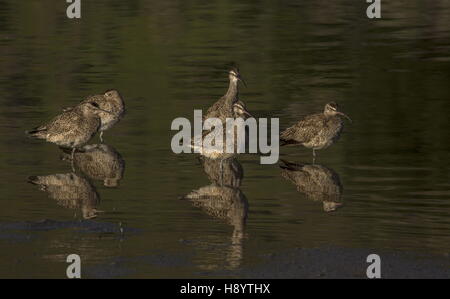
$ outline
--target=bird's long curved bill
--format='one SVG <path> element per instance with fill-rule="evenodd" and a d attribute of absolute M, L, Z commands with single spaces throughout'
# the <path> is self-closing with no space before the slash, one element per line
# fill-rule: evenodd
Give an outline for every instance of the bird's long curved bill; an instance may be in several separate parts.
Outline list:
<path fill-rule="evenodd" d="M 247 87 L 247 85 L 243 78 L 239 75 L 237 78 L 238 78 L 238 80 L 242 82 L 245 87 Z"/>
<path fill-rule="evenodd" d="M 351 124 L 352 122 L 353 121 L 349 118 L 351 117 L 349 117 L 345 114 L 341 112 L 338 112 L 338 114 L 343 116 L 349 120 L 350 122 Z"/>
<path fill-rule="evenodd" d="M 96 108 L 101 111 L 109 114 L 114 114 L 111 112 L 100 108 Z"/>
<path fill-rule="evenodd" d="M 248 117 L 254 118 L 252 114 L 250 114 L 247 110 L 243 109 L 245 110 L 243 111 L 245 115 L 250 116 Z"/>

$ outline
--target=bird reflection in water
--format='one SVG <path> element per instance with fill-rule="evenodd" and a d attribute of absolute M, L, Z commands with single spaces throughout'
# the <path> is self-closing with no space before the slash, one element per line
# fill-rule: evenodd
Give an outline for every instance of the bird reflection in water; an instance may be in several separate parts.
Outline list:
<path fill-rule="evenodd" d="M 281 176 L 290 181 L 297 186 L 297 191 L 305 194 L 307 198 L 317 201 L 322 201 L 323 205 L 323 210 L 326 212 L 334 211 L 343 205 L 342 198 L 343 188 L 338 174 L 333 170 L 324 166 L 316 164 L 297 164 L 280 159 L 280 167 L 282 170 Z"/>
<path fill-rule="evenodd" d="M 240 189 L 241 184 L 243 177 L 243 168 L 236 158 L 227 159 L 222 162 L 217 159 L 212 159 L 201 157 L 200 160 L 204 170 L 211 183 L 211 184 L 192 191 L 182 198 L 191 202 L 194 206 L 199 208 L 209 215 L 222 220 L 233 227 L 230 250 L 227 256 L 227 260 L 229 268 L 233 269 L 240 266 L 243 254 L 243 243 L 245 227 L 248 213 L 248 200 Z"/>
<path fill-rule="evenodd" d="M 35 185 L 38 185 L 40 190 L 47 192 L 49 197 L 57 201 L 58 204 L 66 208 L 81 210 L 81 214 L 84 219 L 91 219 L 97 217 L 100 212 L 97 207 L 100 203 L 100 197 L 93 183 L 96 180 L 102 181 L 103 185 L 107 187 L 117 187 L 121 179 L 123 178 L 125 163 L 120 154 L 111 146 L 104 144 L 96 144 L 92 145 L 86 145 L 75 152 L 72 160 L 71 150 L 62 149 L 62 159 L 70 162 L 74 168 L 73 172 L 62 174 L 55 174 L 39 176 L 29 176 L 28 182 Z"/>
<path fill-rule="evenodd" d="M 204 171 L 208 178 L 213 184 L 223 186 L 229 186 L 233 188 L 239 188 L 242 182 L 244 173 L 242 166 L 236 158 L 226 159 L 222 160 L 222 170 L 217 160 L 207 158 L 200 156 L 199 158 L 200 162 L 203 167 Z"/>
<path fill-rule="evenodd" d="M 41 176 L 30 176 L 28 180 L 31 184 L 38 185 L 40 190 L 48 193 L 49 197 L 57 201 L 58 204 L 66 208 L 75 209 L 81 209 L 83 219 L 89 219 L 97 217 L 97 213 L 101 211 L 96 208 L 100 202 L 100 198 L 94 186 L 86 179 L 74 173 L 67 173 L 65 174 L 56 174 Z"/>
<path fill-rule="evenodd" d="M 91 145 L 87 145 L 74 153 L 74 159 L 73 163 L 75 170 L 80 172 L 90 179 L 103 181 L 103 185 L 107 187 L 117 187 L 123 176 L 125 166 L 125 162 L 120 154 L 111 146 L 104 144 L 95 144 Z M 70 161 L 71 157 L 69 150 L 62 149 L 63 153 L 61 158 L 64 160 Z"/>

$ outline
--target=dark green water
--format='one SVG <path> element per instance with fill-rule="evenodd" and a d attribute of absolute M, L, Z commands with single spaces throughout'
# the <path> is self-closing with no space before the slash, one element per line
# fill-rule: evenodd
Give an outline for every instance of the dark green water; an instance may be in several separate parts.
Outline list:
<path fill-rule="evenodd" d="M 3 1 L 0 7 L 0 247 L 0 277 L 65 277 L 66 255 L 76 253 L 82 257 L 84 277 L 180 277 L 203 276 L 226 269 L 237 269 L 259 263 L 261 255 L 283 249 L 331 246 L 392 250 L 440 257 L 448 255 L 450 247 L 450 101 L 450 3 L 446 1 L 382 1 L 382 20 L 370 20 L 365 16 L 366 1 L 215 1 L 82 1 L 82 20 L 68 20 L 65 14 L 66 2 L 49 1 Z M 317 163 L 337 172 L 343 186 L 342 207 L 333 212 L 324 212 L 323 203 L 298 192 L 296 186 L 281 176 L 281 169 L 276 165 L 260 165 L 257 155 L 242 155 L 239 159 L 245 174 L 240 189 L 248 201 L 248 219 L 242 234 L 236 237 L 235 227 L 178 198 L 210 183 L 194 155 L 174 155 L 170 148 L 172 120 L 181 116 L 193 119 L 193 109 L 206 109 L 227 90 L 226 64 L 236 61 L 249 87 L 241 90 L 241 98 L 255 117 L 279 117 L 281 130 L 307 114 L 321 111 L 325 102 L 336 101 L 354 122 L 347 125 L 340 141 L 328 149 L 318 152 Z M 100 93 L 109 88 L 117 88 L 125 98 L 128 113 L 122 121 L 104 134 L 105 142 L 116 149 L 127 163 L 119 188 L 108 188 L 94 180 L 94 185 L 101 199 L 98 218 L 83 223 L 80 210 L 65 208 L 27 181 L 28 176 L 71 173 L 70 163 L 60 160 L 60 152 L 55 145 L 26 138 L 24 131 L 42 123 L 89 94 Z M 282 158 L 299 163 L 311 163 L 311 151 L 303 148 L 282 148 Z M 125 232 L 119 232 L 120 222 Z"/>

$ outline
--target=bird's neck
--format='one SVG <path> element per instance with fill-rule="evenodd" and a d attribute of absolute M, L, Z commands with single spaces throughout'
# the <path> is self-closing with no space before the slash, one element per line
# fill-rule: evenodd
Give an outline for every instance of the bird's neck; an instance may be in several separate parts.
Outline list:
<path fill-rule="evenodd" d="M 231 79 L 230 82 L 229 87 L 226 94 L 225 95 L 226 98 L 231 101 L 238 97 L 238 84 L 237 80 Z"/>
<path fill-rule="evenodd" d="M 323 113 L 326 118 L 329 119 L 337 115 L 327 112 L 325 112 Z"/>
<path fill-rule="evenodd" d="M 337 121 L 338 122 L 342 122 L 342 120 L 340 116 L 336 114 L 327 113 L 329 114 L 324 114 L 325 116 L 325 120 L 328 122 L 333 122 Z"/>

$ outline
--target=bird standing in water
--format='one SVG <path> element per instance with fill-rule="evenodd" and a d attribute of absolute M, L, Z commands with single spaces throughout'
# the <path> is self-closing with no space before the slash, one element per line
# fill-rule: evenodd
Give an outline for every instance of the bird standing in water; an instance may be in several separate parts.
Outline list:
<path fill-rule="evenodd" d="M 228 73 L 229 81 L 229 86 L 226 94 L 222 97 L 208 109 L 206 113 L 203 117 L 203 122 L 211 118 L 219 118 L 223 125 L 222 136 L 215 136 L 214 140 L 222 143 L 220 144 L 215 144 L 215 148 L 207 148 L 203 146 L 204 141 L 206 137 L 212 138 L 214 136 L 208 136 L 210 133 L 214 133 L 215 131 L 208 130 L 203 132 L 201 137 L 202 141 L 202 145 L 195 144 L 196 138 L 193 138 L 190 145 L 193 148 L 199 148 L 200 154 L 211 159 L 218 159 L 216 158 L 225 159 L 234 156 L 235 153 L 226 153 L 225 149 L 226 141 L 226 119 L 229 118 L 233 119 L 236 118 L 241 118 L 245 119 L 252 116 L 247 110 L 244 102 L 238 99 L 239 91 L 238 81 L 245 83 L 241 76 L 237 67 L 232 67 Z M 236 139 L 235 141 L 235 147 L 236 145 Z"/>
<path fill-rule="evenodd" d="M 101 120 L 100 135 L 100 139 L 103 144 L 103 132 L 109 129 L 122 119 L 125 114 L 125 106 L 124 101 L 119 92 L 114 89 L 108 90 L 103 94 L 89 96 L 78 105 L 88 102 L 93 102 L 97 104 L 102 109 L 108 111 L 108 113 L 102 111 L 99 115 Z M 64 111 L 69 111 L 73 109 L 72 107 L 64 108 Z"/>
<path fill-rule="evenodd" d="M 238 82 L 241 81 L 245 86 L 245 83 L 242 78 L 239 72 L 238 68 L 232 68 L 229 72 L 229 86 L 227 91 L 225 95 L 223 96 L 215 103 L 209 108 L 203 118 L 203 121 L 209 118 L 218 118 L 224 123 L 226 122 L 226 118 L 233 118 L 233 104 L 238 101 L 239 89 Z"/>
<path fill-rule="evenodd" d="M 198 149 L 200 154 L 210 159 L 220 159 L 222 160 L 230 158 L 236 155 L 236 151 L 238 144 L 238 134 L 234 134 L 234 138 L 233 143 L 235 149 L 233 153 L 228 153 L 226 150 L 226 139 L 228 135 L 224 127 L 221 132 L 222 136 L 215 136 L 217 135 L 216 131 L 204 131 L 201 137 L 202 141 L 200 146 L 195 143 L 195 137 L 191 142 L 190 147 L 194 149 Z M 232 115 L 226 118 L 240 118 L 245 119 L 249 117 L 253 117 L 247 110 L 245 104 L 241 101 L 237 100 L 231 107 Z M 210 148 L 204 145 L 205 138 L 210 138 L 215 141 L 214 146 Z"/>
<path fill-rule="evenodd" d="M 100 113 L 110 114 L 110 112 L 99 107 L 99 105 L 95 102 L 85 102 L 68 111 L 62 113 L 46 124 L 40 126 L 26 132 L 31 138 L 42 139 L 54 143 L 61 147 L 72 149 L 72 160 L 76 148 L 82 146 L 88 142 L 99 129 L 101 124 L 100 117 Z"/>
<path fill-rule="evenodd" d="M 281 133 L 280 138 L 280 146 L 291 145 L 302 145 L 308 148 L 313 148 L 313 162 L 314 164 L 316 153 L 315 155 L 315 150 L 323 149 L 328 147 L 338 140 L 343 129 L 343 121 L 341 116 L 345 117 L 351 121 L 351 119 L 346 115 L 338 110 L 338 106 L 335 102 L 326 103 L 323 113 L 309 115 Z"/>
<path fill-rule="evenodd" d="M 216 159 L 220 159 L 219 167 L 221 175 L 221 180 L 223 183 L 223 166 L 224 160 L 230 159 L 236 156 L 238 147 L 238 128 L 235 128 L 235 132 L 234 137 L 232 144 L 234 148 L 234 152 L 227 152 L 226 143 L 226 139 L 229 135 L 224 128 L 220 133 L 216 133 L 216 131 L 205 131 L 203 132 L 200 140 L 201 144 L 196 144 L 194 137 L 189 146 L 193 149 L 197 149 L 201 156 L 205 157 L 205 158 L 214 160 Z M 253 117 L 247 110 L 244 102 L 237 100 L 232 106 L 232 118 L 241 118 L 245 120 L 249 117 Z M 210 147 L 204 144 L 207 138 L 214 141 L 214 145 Z"/>

